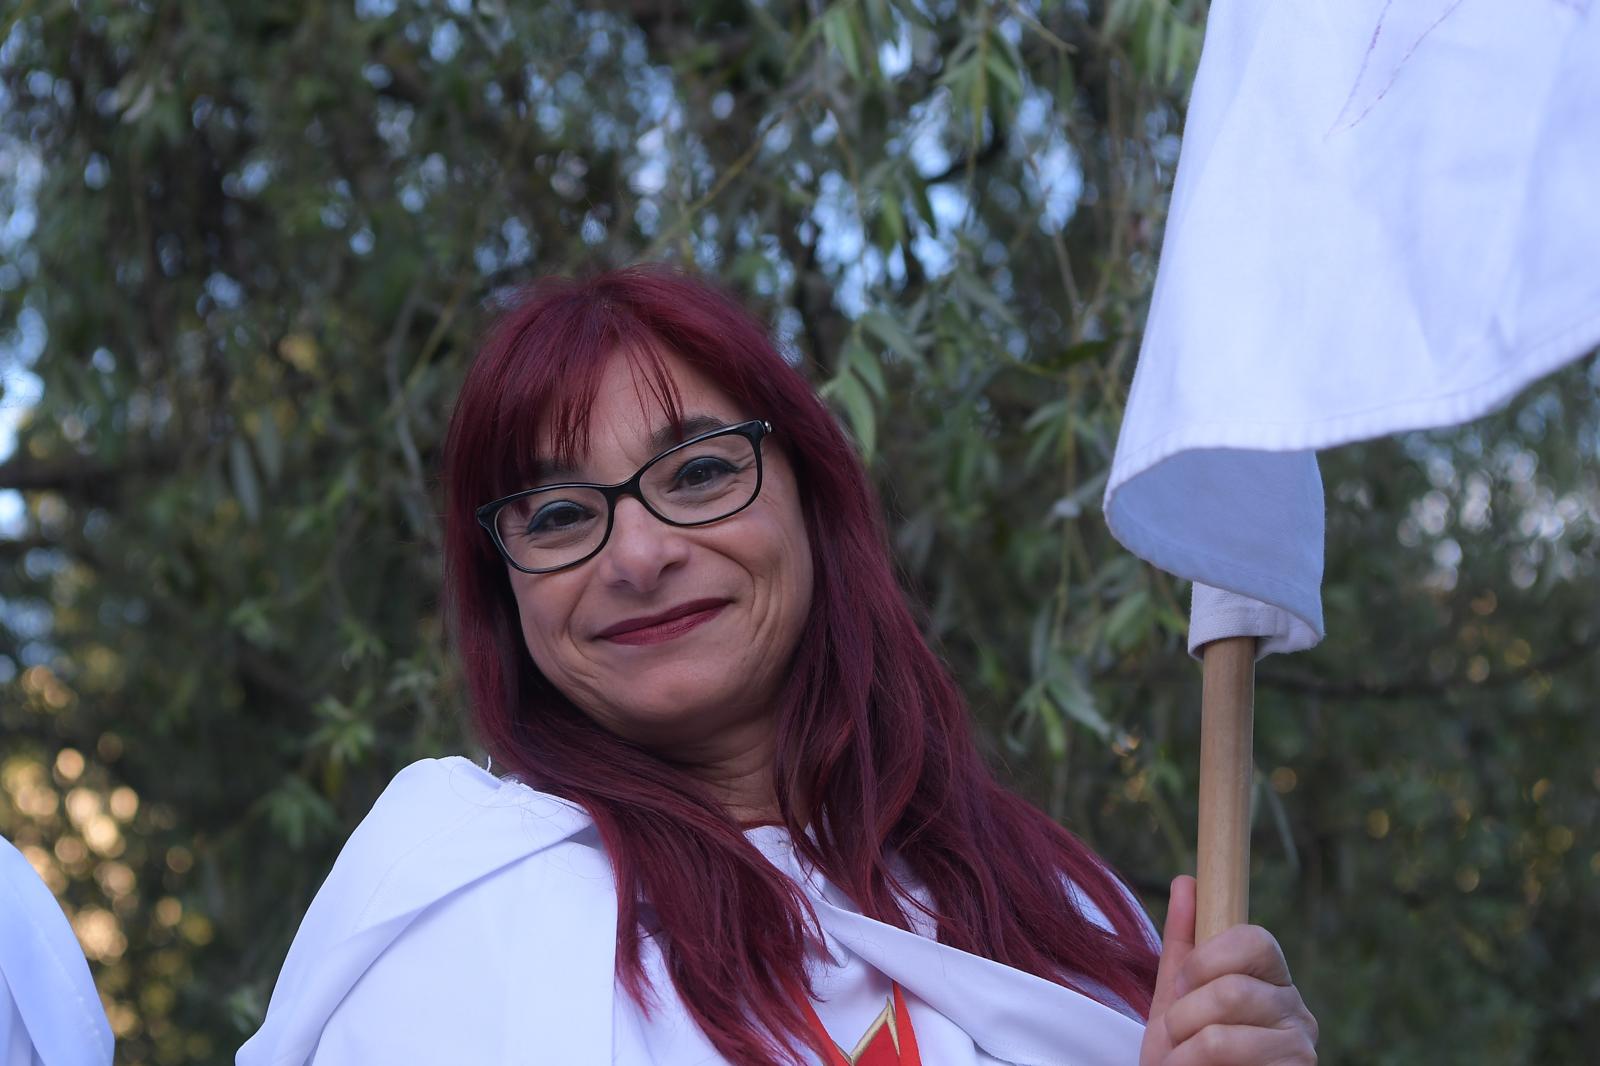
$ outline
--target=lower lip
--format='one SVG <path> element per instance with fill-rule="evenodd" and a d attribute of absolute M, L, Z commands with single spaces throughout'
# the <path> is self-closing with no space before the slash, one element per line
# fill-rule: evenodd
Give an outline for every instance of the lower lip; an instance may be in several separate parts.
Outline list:
<path fill-rule="evenodd" d="M 727 604 L 721 605 L 647 627 L 628 631 L 603 638 L 614 643 L 629 645 L 651 645 L 668 641 L 686 633 L 720 614 Z"/>

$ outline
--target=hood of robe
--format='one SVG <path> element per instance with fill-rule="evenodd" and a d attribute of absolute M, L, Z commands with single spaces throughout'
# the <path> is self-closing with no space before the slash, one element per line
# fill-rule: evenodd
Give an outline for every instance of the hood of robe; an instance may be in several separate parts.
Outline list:
<path fill-rule="evenodd" d="M 401 956 L 409 930 L 419 940 L 440 927 L 437 916 L 450 899 L 495 901 L 495 922 L 506 921 L 541 950 L 522 950 L 472 998 L 478 1008 L 487 996 L 515 1008 L 489 1008 L 504 1018 L 500 1048 L 525 1046 L 526 1034 L 537 1034 L 537 1061 L 558 1061 L 568 1066 L 613 1066 L 616 911 L 614 882 L 588 815 L 578 805 L 490 774 L 459 756 L 415 763 L 399 773 L 349 839 L 301 925 L 280 975 L 262 1028 L 238 1051 L 237 1066 L 302 1066 L 316 1053 L 318 1064 L 362 1061 L 357 1035 L 323 1036 L 335 1011 L 347 997 L 377 1006 L 414 993 L 404 982 L 380 992 L 377 962 L 387 951 Z M 752 843 L 805 889 L 832 950 L 852 951 L 967 1032 L 987 1054 L 1020 1066 L 1119 1066 L 1136 1061 L 1144 1028 L 1137 1020 L 1072 990 L 863 916 L 800 860 L 784 830 L 764 826 L 748 832 Z M 511 895 L 489 896 L 493 881 L 517 884 Z M 462 933 L 459 928 L 431 948 L 452 950 Z M 474 1031 L 475 1048 L 490 1046 Z M 367 988 L 352 994 L 371 970 Z"/>

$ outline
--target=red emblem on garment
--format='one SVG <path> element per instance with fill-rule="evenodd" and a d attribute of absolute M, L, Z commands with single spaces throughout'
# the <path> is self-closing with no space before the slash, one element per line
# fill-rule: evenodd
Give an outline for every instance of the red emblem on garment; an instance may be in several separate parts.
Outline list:
<path fill-rule="evenodd" d="M 827 1066 L 922 1066 L 914 1032 L 900 986 L 893 984 L 891 998 L 867 1029 L 853 1051 L 847 1054 L 833 1042 L 808 999 L 802 996 L 802 1003 L 815 1033 L 823 1039 L 832 1052 Z"/>

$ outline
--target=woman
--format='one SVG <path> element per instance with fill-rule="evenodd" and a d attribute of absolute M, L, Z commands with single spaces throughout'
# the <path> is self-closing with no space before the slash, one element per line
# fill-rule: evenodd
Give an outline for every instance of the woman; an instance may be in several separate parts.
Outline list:
<path fill-rule="evenodd" d="M 447 596 L 478 732 L 503 780 L 457 758 L 419 763 L 401 772 L 347 845 L 297 935 L 262 1029 L 238 1054 L 239 1064 L 410 1062 L 965 1064 L 1313 1062 L 1314 1028 L 1270 935 L 1241 926 L 1193 951 L 1193 880 L 1175 881 L 1164 950 L 1121 881 L 1072 836 L 998 785 L 978 756 L 958 688 L 921 636 L 894 578 L 880 514 L 862 466 L 832 417 L 751 316 L 711 285 L 662 268 L 632 268 L 588 280 L 540 283 L 500 318 L 467 375 L 445 445 Z"/>

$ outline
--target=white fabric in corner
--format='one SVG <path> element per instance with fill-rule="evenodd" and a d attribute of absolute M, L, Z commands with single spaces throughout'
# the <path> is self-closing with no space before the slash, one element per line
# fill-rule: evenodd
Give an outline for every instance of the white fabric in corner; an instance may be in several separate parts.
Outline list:
<path fill-rule="evenodd" d="M 113 1036 L 79 944 L 58 902 L 25 858 L 10 842 L 0 837 L 0 1066 L 110 1066 L 113 1052 Z"/>

